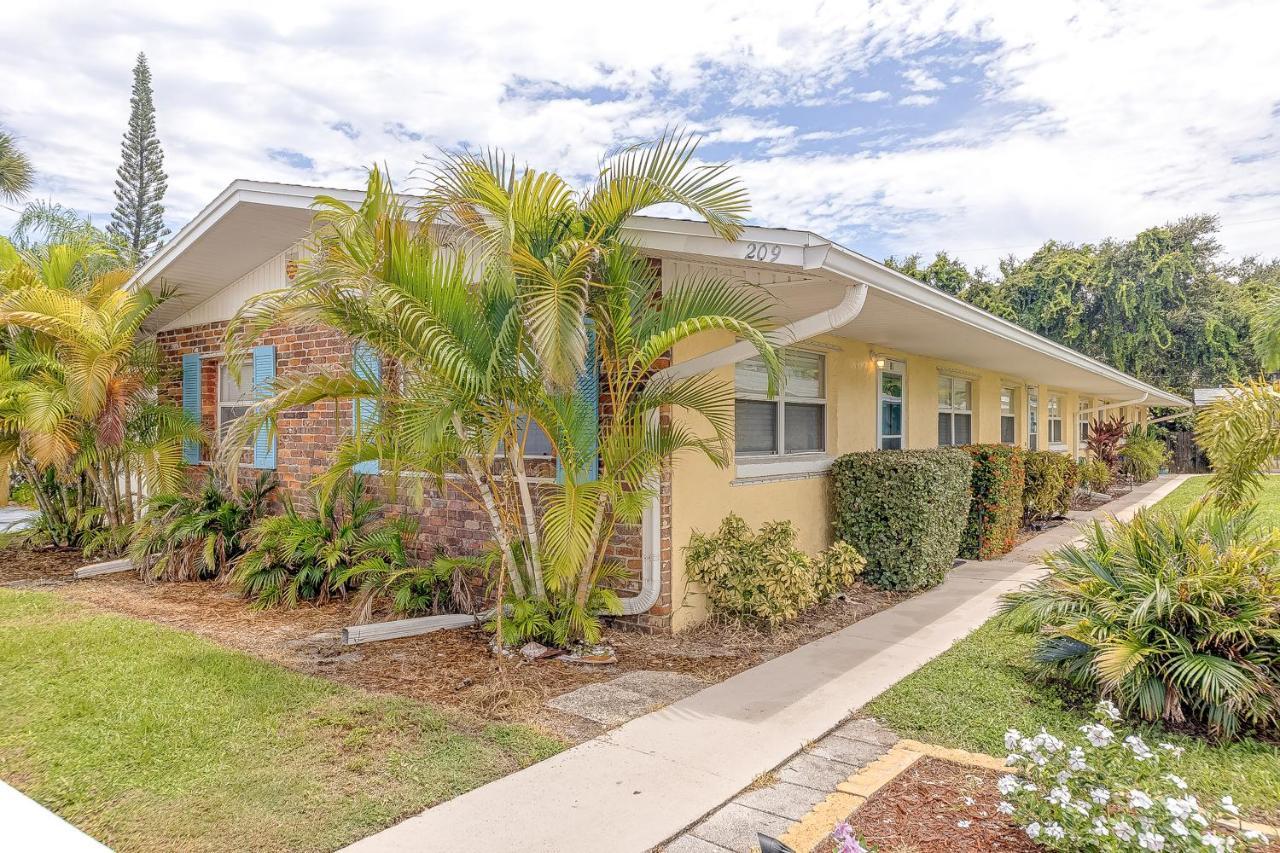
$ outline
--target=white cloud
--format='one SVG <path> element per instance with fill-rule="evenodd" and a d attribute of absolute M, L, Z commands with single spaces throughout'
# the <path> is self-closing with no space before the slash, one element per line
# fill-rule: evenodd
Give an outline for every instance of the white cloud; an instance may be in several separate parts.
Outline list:
<path fill-rule="evenodd" d="M 736 151 L 760 222 L 816 229 L 855 247 L 891 252 L 951 250 L 971 262 L 991 264 L 1012 247 L 1024 253 L 1046 239 L 1092 240 L 1199 212 L 1222 214 L 1224 243 L 1232 253 L 1278 254 L 1275 229 L 1280 222 L 1280 138 L 1272 80 L 1280 70 L 1280 5 L 1210 0 L 1196 3 L 1079 1 L 1054 5 L 1002 0 L 980 5 L 931 0 L 897 3 L 792 4 L 784 23 L 763 0 L 702 4 L 657 0 L 612 22 L 595 3 L 489 4 L 483 7 L 240 3 L 205 0 L 159 7 L 136 0 L 104 8 L 81 2 L 26 3 L 6 12 L 7 50 L 0 54 L 0 78 L 7 82 L 0 121 L 18 133 L 40 172 L 39 192 L 98 215 L 108 213 L 134 53 L 146 49 L 155 77 L 158 125 L 170 178 L 166 204 L 174 225 L 186 220 L 234 177 L 353 186 L 368 163 L 386 162 L 401 179 L 436 146 L 500 146 L 531 163 L 587 179 L 604 151 L 678 123 L 701 129 Z M 898 67 L 910 93 L 894 102 L 877 68 Z M 937 101 L 947 110 L 905 109 Z M 0 229 L 14 217 L 0 208 Z"/>

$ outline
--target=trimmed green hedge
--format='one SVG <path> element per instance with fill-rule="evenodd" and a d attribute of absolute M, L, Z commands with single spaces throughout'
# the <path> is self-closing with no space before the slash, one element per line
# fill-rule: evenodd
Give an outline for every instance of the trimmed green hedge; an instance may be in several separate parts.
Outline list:
<path fill-rule="evenodd" d="M 959 555 L 968 559 L 991 559 L 1007 553 L 1012 548 L 1023 519 L 1023 496 L 1026 477 L 1024 451 L 1020 448 L 997 444 L 979 444 L 962 447 L 972 458 L 971 500 L 967 524 L 962 537 Z"/>
<path fill-rule="evenodd" d="M 868 559 L 862 579 L 886 589 L 913 590 L 932 586 L 942 581 L 957 556 L 968 513 L 972 461 L 968 453 L 955 447 L 925 450 L 889 450 L 852 453 L 836 460 L 831 469 L 833 523 L 836 537 L 851 544 Z"/>
<path fill-rule="evenodd" d="M 1052 451 L 1027 452 L 1025 459 L 1025 488 L 1023 494 L 1024 515 L 1027 521 L 1040 521 L 1064 514 L 1068 511 L 1072 494 L 1076 485 L 1078 469 L 1072 457 Z"/>

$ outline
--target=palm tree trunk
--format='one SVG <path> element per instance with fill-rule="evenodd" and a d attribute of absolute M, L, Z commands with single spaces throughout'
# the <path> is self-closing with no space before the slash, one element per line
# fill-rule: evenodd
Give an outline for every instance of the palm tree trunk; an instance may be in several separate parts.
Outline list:
<path fill-rule="evenodd" d="M 511 540 L 498 511 L 491 484 L 492 477 L 485 474 L 470 452 L 464 452 L 463 457 L 468 470 L 480 493 L 481 499 L 500 549 L 503 568 L 509 574 L 513 590 L 521 597 L 526 595 L 523 581 L 520 577 L 511 555 Z M 467 441 L 467 434 L 459 416 L 455 413 L 452 417 L 452 422 L 455 432 L 464 443 Z M 499 601 L 497 605 L 501 608 L 503 602 Z"/>
<path fill-rule="evenodd" d="M 598 558 L 599 553 L 603 550 L 604 546 L 600 541 L 607 499 L 605 495 L 601 494 L 597 501 L 596 511 L 593 520 L 591 541 L 593 545 L 589 554 L 584 559 L 584 564 L 579 577 L 575 598 L 578 607 L 585 607 L 587 602 L 591 586 L 591 581 Z"/>
<path fill-rule="evenodd" d="M 528 560 L 535 596 L 543 600 L 546 596 L 545 585 L 540 562 L 540 548 L 538 530 L 538 523 L 533 504 L 523 457 L 523 447 L 517 442 L 513 442 L 512 452 L 509 454 L 518 487 L 528 547 Z"/>

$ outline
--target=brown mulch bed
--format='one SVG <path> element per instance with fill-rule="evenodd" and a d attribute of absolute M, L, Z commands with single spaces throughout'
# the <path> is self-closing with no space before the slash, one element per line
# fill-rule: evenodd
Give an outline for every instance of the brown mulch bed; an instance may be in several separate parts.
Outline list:
<path fill-rule="evenodd" d="M 26 586 L 72 581 L 74 570 L 92 561 L 84 559 L 79 549 L 29 549 L 21 545 L 13 544 L 0 548 L 0 586 L 13 584 Z"/>
<path fill-rule="evenodd" d="M 0 586 L 16 580 L 15 586 L 50 586 L 62 597 L 97 609 L 161 623 L 302 672 L 374 691 L 397 694 L 464 709 L 491 719 L 536 724 L 574 742 L 590 738 L 604 730 L 595 723 L 543 707 L 544 700 L 592 682 L 606 681 L 633 670 L 679 671 L 712 684 L 885 609 L 907 596 L 857 585 L 842 597 L 812 610 L 797 622 L 770 633 L 726 624 L 706 624 L 674 636 L 644 634 L 618 627 L 607 631 L 606 640 L 617 650 L 618 664 L 592 667 L 553 660 L 530 662 L 518 657 L 500 664 L 490 650 L 488 636 L 478 628 L 439 631 L 415 637 L 345 647 L 340 644 L 340 628 L 354 623 L 351 606 L 344 600 L 286 610 L 255 610 L 221 582 L 144 583 L 132 571 L 70 582 L 70 572 L 86 561 L 73 552 L 55 561 L 44 552 L 32 552 L 12 547 L 0 548 L 0 564 L 10 572 L 0 576 Z"/>
<path fill-rule="evenodd" d="M 933 852 L 962 853 L 982 851 L 1034 851 L 1041 850 L 1008 817 L 995 811 L 1000 798 L 995 782 L 999 774 L 931 758 L 920 760 L 876 794 L 849 818 L 858 837 L 867 845 L 881 853 Z M 814 849 L 814 853 L 829 853 L 831 847 L 823 843 Z M 965 828 L 958 824 L 969 821 Z"/>

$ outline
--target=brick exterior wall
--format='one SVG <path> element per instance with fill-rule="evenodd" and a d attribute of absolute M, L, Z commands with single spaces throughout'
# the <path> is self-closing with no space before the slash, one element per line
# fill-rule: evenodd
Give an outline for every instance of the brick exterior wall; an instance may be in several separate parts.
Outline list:
<path fill-rule="evenodd" d="M 413 551 L 418 560 L 433 559 L 438 549 L 450 554 L 477 554 L 488 542 L 489 525 L 483 508 L 456 490 L 438 491 L 432 482 L 423 483 L 423 502 L 418 505 L 416 485 L 405 480 L 393 499 L 381 478 L 373 478 L 389 512 L 417 518 L 420 525 Z M 303 502 L 312 479 L 326 469 L 339 440 L 353 428 L 351 402 L 310 404 L 282 414 L 277 424 L 277 478 L 295 502 Z M 226 322 L 163 331 L 156 338 L 171 368 L 160 388 L 162 398 L 181 405 L 181 356 L 191 353 L 206 355 L 201 364 L 201 420 L 211 435 L 217 424 L 218 374 Z M 353 342 L 334 332 L 320 328 L 271 329 L 258 343 L 276 346 L 277 376 L 345 368 L 351 364 Z M 649 612 L 633 617 L 621 617 L 613 621 L 647 631 L 670 632 L 671 624 L 670 471 L 664 470 L 661 487 L 663 583 L 659 600 Z M 641 531 L 639 525 L 618 525 L 608 556 L 625 564 L 633 579 L 624 586 L 629 594 L 639 590 L 643 562 Z M 251 457 L 246 453 L 239 477 L 251 479 L 259 473 L 247 465 Z"/>

